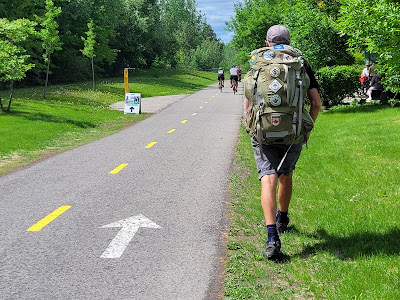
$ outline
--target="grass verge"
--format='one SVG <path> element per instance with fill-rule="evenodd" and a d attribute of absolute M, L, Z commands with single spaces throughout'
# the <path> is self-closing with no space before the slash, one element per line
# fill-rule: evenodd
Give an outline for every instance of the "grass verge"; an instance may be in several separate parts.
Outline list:
<path fill-rule="evenodd" d="M 400 299 L 399 267 L 400 263 L 400 138 L 400 108 L 383 107 L 375 105 L 338 108 L 320 115 L 309 143 L 309 150 L 304 149 L 294 174 L 294 188 L 290 212 L 291 222 L 289 231 L 281 236 L 283 251 L 288 259 L 279 264 L 264 260 L 262 252 L 267 236 L 260 204 L 260 188 L 249 137 L 242 128 L 235 168 L 231 179 L 233 199 L 230 212 L 230 228 L 228 235 L 225 289 L 224 293 L 225 299 Z"/>
<path fill-rule="evenodd" d="M 104 80 L 97 84 L 97 90 L 93 91 L 91 82 L 76 84 L 50 86 L 45 100 L 42 99 L 42 87 L 15 89 L 10 113 L 0 112 L 0 175 L 33 161 L 105 136 L 113 133 L 144 118 L 148 115 L 124 114 L 119 111 L 108 110 L 110 104 L 124 100 L 124 79 L 121 77 Z M 145 97 L 184 94 L 190 94 L 217 81 L 214 73 L 186 70 L 139 70 L 129 73 L 130 91 L 140 93 Z M 8 96 L 8 91 L 0 91 L 0 95 L 4 103 Z"/>

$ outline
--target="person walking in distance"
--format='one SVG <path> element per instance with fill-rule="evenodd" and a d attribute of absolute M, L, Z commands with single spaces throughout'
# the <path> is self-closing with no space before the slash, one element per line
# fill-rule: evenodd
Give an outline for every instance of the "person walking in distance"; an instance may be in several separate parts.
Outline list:
<path fill-rule="evenodd" d="M 318 91 L 318 84 L 310 66 L 299 50 L 291 47 L 289 30 L 285 27 L 280 25 L 274 25 L 268 29 L 266 37 L 266 47 L 254 50 L 250 62 L 251 67 L 245 78 L 244 86 L 246 98 L 245 108 L 246 116 L 246 130 L 252 134 L 251 140 L 261 185 L 261 204 L 267 228 L 268 238 L 263 254 L 268 260 L 277 260 L 283 257 L 279 235 L 288 229 L 289 219 L 288 213 L 290 201 L 292 196 L 292 176 L 303 146 L 308 140 L 312 129 L 321 107 L 321 101 Z M 303 97 L 308 97 L 310 104 L 310 111 L 305 110 Z M 288 118 L 287 110 L 291 112 Z"/>

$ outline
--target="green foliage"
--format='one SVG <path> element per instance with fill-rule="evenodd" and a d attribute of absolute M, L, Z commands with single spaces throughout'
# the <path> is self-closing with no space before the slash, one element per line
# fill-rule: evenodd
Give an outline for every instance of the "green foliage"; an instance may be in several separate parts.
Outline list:
<path fill-rule="evenodd" d="M 336 0 L 320 0 L 314 1 L 316 0 L 312 0 L 307 2 L 314 6 L 316 4 L 319 10 L 329 16 L 335 20 L 339 17 L 340 7 L 340 1 Z"/>
<path fill-rule="evenodd" d="M 400 4 L 398 1 L 378 0 L 365 1 L 359 0 L 342 0 L 341 15 L 338 22 L 338 26 L 343 34 L 349 35 L 349 45 L 354 49 L 361 51 L 367 51 L 378 54 L 378 71 L 384 74 L 382 82 L 385 88 L 395 92 L 400 92 L 399 76 L 400 64 L 400 53 L 397 48 L 400 43 L 400 20 L 398 17 L 400 13 Z"/>
<path fill-rule="evenodd" d="M 34 26 L 37 24 L 34 22 L 32 22 L 26 19 L 19 19 L 14 21 L 10 21 L 4 18 L 0 19 L 0 35 L 2 38 L 2 40 L 6 40 L 10 42 L 10 44 L 16 44 L 20 42 L 25 41 L 27 38 L 35 33 Z"/>
<path fill-rule="evenodd" d="M 161 44 L 163 54 L 159 55 L 161 61 L 172 66 L 181 66 L 200 65 L 201 69 L 206 65 L 210 65 L 212 58 L 199 58 L 199 53 L 209 53 L 211 48 L 215 48 L 218 44 L 214 33 L 211 27 L 206 22 L 205 17 L 196 10 L 196 4 L 194 0 L 160 0 L 160 21 L 157 27 L 159 34 L 162 35 Z M 215 46 L 211 45 L 215 42 Z M 215 63 L 219 65 L 219 61 Z"/>
<path fill-rule="evenodd" d="M 6 18 L 11 21 L 14 20 L 33 17 L 35 15 L 40 15 L 40 13 L 44 7 L 44 0 L 14 0 L 8 1 L 4 0 L 0 2 L 0 18 Z"/>
<path fill-rule="evenodd" d="M 363 66 L 361 65 L 355 65 L 353 66 L 347 66 L 325 67 L 320 69 L 316 72 L 316 76 L 319 84 L 319 92 L 324 105 L 327 107 L 334 106 L 340 104 L 345 97 L 352 97 L 359 87 L 360 86 L 359 79 Z"/>
<path fill-rule="evenodd" d="M 213 68 L 217 68 L 222 59 L 222 44 L 218 41 L 213 41 L 206 39 L 199 45 L 194 54 L 193 61 L 194 66 L 199 69 L 204 70 L 212 69 Z"/>
<path fill-rule="evenodd" d="M 59 37 L 57 27 L 58 29 L 58 25 L 55 20 L 61 12 L 61 8 L 54 6 L 53 0 L 46 0 L 46 11 L 45 16 L 41 23 L 42 28 L 40 32 L 40 36 L 42 40 L 42 47 L 44 51 L 43 57 L 45 62 L 47 65 L 45 86 L 43 94 L 43 98 L 45 98 L 47 90 L 50 65 L 50 57 L 54 52 L 62 49 L 61 46 L 62 44 Z"/>
<path fill-rule="evenodd" d="M 59 37 L 58 33 L 58 25 L 55 20 L 61 12 L 61 8 L 55 7 L 53 1 L 49 0 L 46 0 L 46 10 L 45 17 L 41 23 L 42 28 L 40 32 L 40 36 L 43 42 L 42 46 L 45 52 L 43 55 L 43 57 L 46 63 L 49 63 L 51 54 L 54 52 L 62 49 L 61 46 L 62 44 Z"/>
<path fill-rule="evenodd" d="M 389 101 L 388 99 L 388 104 L 392 107 L 400 107 L 400 100 L 398 99 L 390 99 Z"/>
<path fill-rule="evenodd" d="M 225 70 L 229 70 L 233 65 L 237 65 L 239 66 L 241 65 L 239 60 L 237 58 L 236 60 L 237 52 L 233 45 L 233 42 L 229 43 L 223 47 L 222 56 L 222 60 L 220 64 L 221 67 Z M 243 64 L 244 68 L 242 67 L 243 72 L 247 72 L 246 66 L 247 68 L 248 64 Z"/>
<path fill-rule="evenodd" d="M 358 64 L 362 64 L 363 59 L 359 53 L 372 53 L 377 56 L 378 70 L 383 76 L 382 83 L 385 89 L 395 93 L 400 92 L 400 53 L 397 48 L 400 43 L 400 5 L 399 1 L 383 0 L 366 1 L 362 0 L 308 0 L 301 2 L 290 0 L 277 1 L 273 0 L 246 0 L 235 5 L 235 15 L 228 24 L 228 29 L 234 32 L 233 44 L 238 52 L 237 57 L 243 63 L 248 61 L 248 54 L 253 49 L 263 47 L 266 31 L 271 25 L 282 24 L 288 27 L 291 33 L 291 44 L 302 51 L 314 70 L 325 67 Z M 340 103 L 345 95 L 350 95 L 353 88 L 346 84 L 346 92 L 342 91 L 342 86 L 337 88 L 339 94 L 334 95 L 334 87 L 330 88 L 325 82 L 320 85 L 325 89 L 326 104 Z M 332 81 L 327 73 L 322 70 L 324 80 Z"/>
<path fill-rule="evenodd" d="M 0 40 L 0 56 L 1 60 L 0 67 L 0 81 L 11 81 L 20 80 L 25 77 L 27 71 L 31 69 L 34 65 L 27 62 L 29 55 L 22 54 L 26 51 L 20 47 L 16 46 L 8 41 Z"/>
<path fill-rule="evenodd" d="M 299 48 L 313 67 L 317 69 L 326 66 L 331 66 L 337 64 L 352 64 L 354 60 L 352 56 L 347 51 L 346 42 L 346 38 L 340 36 L 334 24 L 334 19 L 328 14 L 338 10 L 334 3 L 328 0 L 329 8 L 325 9 L 318 7 L 316 3 L 312 1 L 306 2 L 300 2 L 292 0 L 277 1 L 273 0 L 264 1 L 260 0 L 249 0 L 235 5 L 235 16 L 228 25 L 228 28 L 235 33 L 233 40 L 235 46 L 239 51 L 238 55 L 241 62 L 248 62 L 248 54 L 253 50 L 265 46 L 265 39 L 266 33 L 269 27 L 276 24 L 282 24 L 287 26 L 291 33 L 291 42 L 293 46 Z"/>
<path fill-rule="evenodd" d="M 242 63 L 248 63 L 248 54 L 253 50 L 264 46 L 266 33 L 269 27 L 275 24 L 283 24 L 287 26 L 291 33 L 291 44 L 301 50 L 312 66 L 316 69 L 326 66 L 352 64 L 354 61 L 353 57 L 347 52 L 346 41 L 346 37 L 341 37 L 335 27 L 334 20 L 328 13 L 332 13 L 338 10 L 337 3 L 329 1 L 320 7 L 313 1 L 305 2 L 301 2 L 290 0 L 277 1 L 273 0 L 266 1 L 256 0 L 245 1 L 245 4 L 240 3 L 235 5 L 235 11 L 236 15 L 228 25 L 229 29 L 236 33 L 233 39 L 235 47 L 239 50 L 239 58 Z"/>
<path fill-rule="evenodd" d="M 89 58 L 91 58 L 95 57 L 94 48 L 95 43 L 96 45 L 95 37 L 96 39 L 96 35 L 94 31 L 94 27 L 93 20 L 92 20 L 86 25 L 88 26 L 88 30 L 86 33 L 87 38 L 82 37 L 82 39 L 84 42 L 84 49 L 81 50 L 84 55 Z"/>
<path fill-rule="evenodd" d="M 343 65 L 348 65 L 354 63 L 354 57 L 347 51 L 346 38 L 339 35 L 338 31 L 335 26 L 334 21 L 330 16 L 320 11 L 319 7 L 300 2 L 296 2 L 296 4 L 287 8 L 287 13 L 285 14 L 284 21 L 287 25 L 291 34 L 291 44 L 302 51 L 306 58 L 314 69 L 318 69 L 326 66 Z"/>
<path fill-rule="evenodd" d="M 92 19 L 88 24 L 88 30 L 86 33 L 87 38 L 81 37 L 84 42 L 84 49 L 81 50 L 83 54 L 89 58 L 91 59 L 92 72 L 93 90 L 95 90 L 95 74 L 94 61 L 95 53 L 94 48 L 96 44 L 95 37 L 96 39 L 96 35 L 94 31 L 94 24 Z"/>
<path fill-rule="evenodd" d="M 219 62 L 210 63 L 211 57 L 205 58 L 200 58 L 199 53 L 204 52 L 208 53 L 211 44 L 215 43 L 215 48 L 223 43 L 217 41 L 215 33 L 202 14 L 196 10 L 196 2 L 192 0 L 49 0 L 14 0 L 0 2 L 0 16 L 10 21 L 19 19 L 23 16 L 31 20 L 39 20 L 42 43 L 32 40 L 27 40 L 17 45 L 26 50 L 26 62 L 36 65 L 27 75 L 23 83 L 28 84 L 42 82 L 43 56 L 47 65 L 51 57 L 52 74 L 51 79 L 53 83 L 85 80 L 91 77 L 92 73 L 87 67 L 87 60 L 80 50 L 85 48 L 85 42 L 81 38 L 88 30 L 87 23 L 93 19 L 93 31 L 96 41 L 93 45 L 93 62 L 98 76 L 108 77 L 122 73 L 124 67 L 147 68 L 153 65 L 166 66 L 194 66 L 201 65 L 202 69 L 206 65 L 219 64 Z M 213 54 L 214 60 L 221 56 Z M 86 45 L 87 50 L 92 46 Z"/>
<path fill-rule="evenodd" d="M 9 112 L 13 94 L 13 85 L 14 81 L 18 81 L 25 77 L 27 71 L 34 67 L 34 64 L 28 62 L 29 55 L 25 54 L 26 50 L 20 44 L 36 33 L 34 29 L 35 23 L 25 19 L 19 19 L 11 21 L 1 17 L 0 22 L 0 81 L 10 81 L 10 97 L 7 110 Z M 3 110 L 3 105 L 1 101 L 0 102 L 1 109 Z"/>
<path fill-rule="evenodd" d="M 354 52 L 356 53 L 353 53 L 353 55 L 355 62 L 354 64 L 359 65 L 365 65 L 366 61 L 365 60 L 364 54 L 358 52 Z"/>
<path fill-rule="evenodd" d="M 146 1 L 123 1 L 117 30 L 119 37 L 112 46 L 119 50 L 116 60 L 115 65 L 120 68 L 127 67 L 147 67 L 151 66 L 156 57 L 164 57 L 165 53 L 171 54 L 169 47 L 162 47 L 166 39 L 170 39 L 170 36 L 163 34 L 160 13 L 161 8 L 157 4 L 156 0 Z"/>
<path fill-rule="evenodd" d="M 267 29 L 271 26 L 278 23 L 282 23 L 283 13 L 282 1 L 274 0 L 249 0 L 244 3 L 238 2 L 234 5 L 235 9 L 235 15 L 227 25 L 227 29 L 234 32 L 233 45 L 238 51 L 237 57 L 241 65 L 248 65 L 249 53 L 253 50 L 265 46 L 265 37 Z"/>

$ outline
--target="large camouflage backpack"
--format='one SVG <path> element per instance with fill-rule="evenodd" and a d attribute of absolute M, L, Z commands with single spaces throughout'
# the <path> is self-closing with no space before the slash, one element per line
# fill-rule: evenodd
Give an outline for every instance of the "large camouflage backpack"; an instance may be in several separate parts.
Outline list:
<path fill-rule="evenodd" d="M 250 133 L 254 133 L 260 144 L 264 143 L 269 144 L 282 144 L 291 145 L 300 141 L 304 134 L 312 130 L 314 123 L 309 113 L 304 107 L 304 101 L 310 81 L 304 67 L 304 60 L 300 51 L 287 45 L 278 45 L 271 47 L 266 47 L 254 50 L 251 54 L 250 71 L 245 75 L 244 86 L 245 94 L 250 103 L 246 120 L 246 130 Z"/>

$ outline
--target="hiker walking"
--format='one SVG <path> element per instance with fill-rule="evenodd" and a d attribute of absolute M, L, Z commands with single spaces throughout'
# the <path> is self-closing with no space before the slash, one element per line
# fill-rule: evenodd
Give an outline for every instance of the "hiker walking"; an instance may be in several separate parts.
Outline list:
<path fill-rule="evenodd" d="M 281 245 L 279 234 L 287 230 L 289 222 L 288 211 L 292 193 L 292 175 L 301 152 L 303 144 L 307 141 L 321 107 L 321 100 L 317 89 L 318 85 L 311 67 L 304 59 L 300 51 L 290 46 L 290 34 L 286 27 L 279 25 L 274 25 L 268 29 L 266 37 L 266 47 L 254 50 L 251 54 L 250 70 L 246 75 L 244 84 L 246 99 L 246 130 L 253 135 L 251 140 L 256 164 L 261 184 L 261 202 L 268 233 L 268 238 L 263 254 L 267 259 L 274 260 L 282 258 Z M 310 112 L 304 108 L 305 96 L 310 100 Z M 279 207 L 276 206 L 278 197 Z M 278 195 L 275 194 L 278 186 Z"/>

